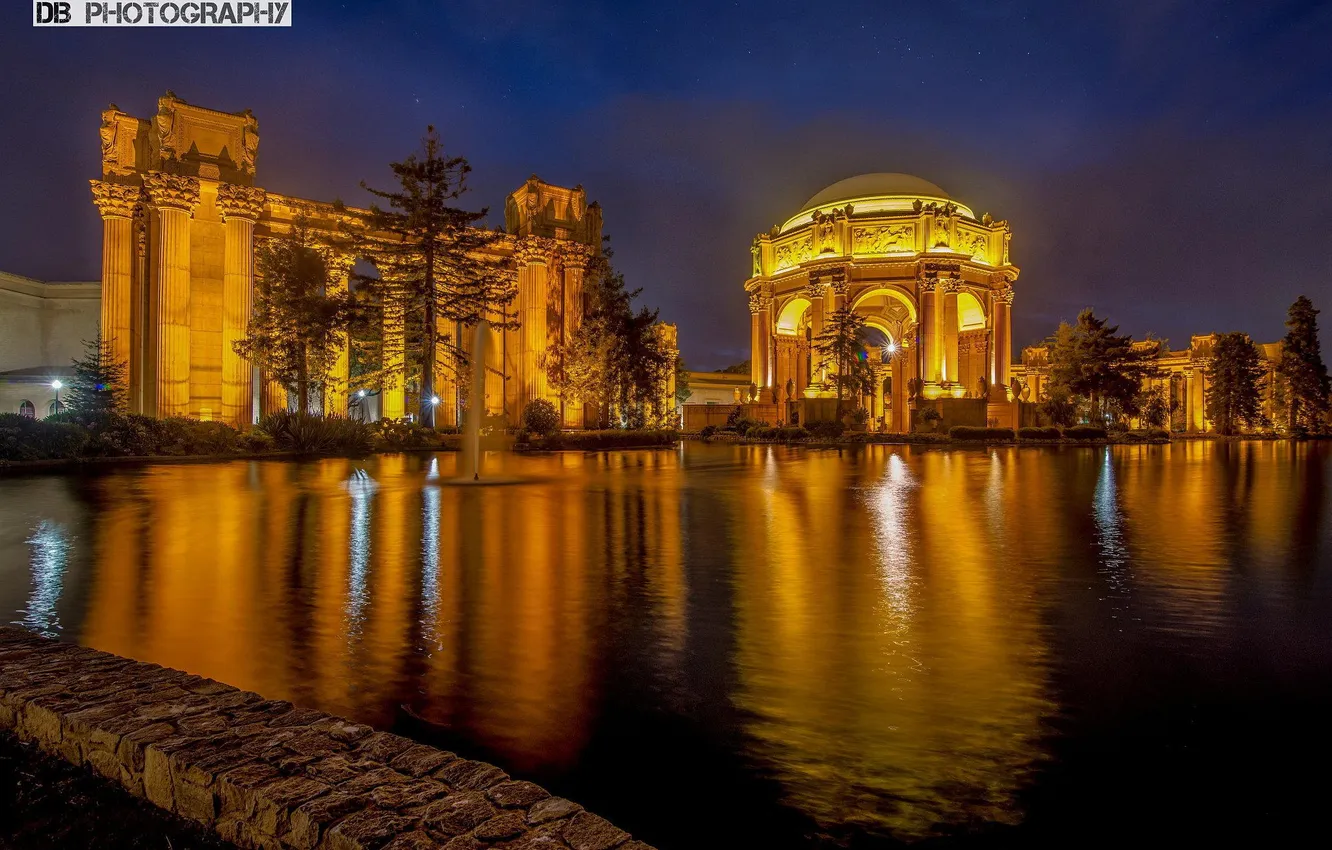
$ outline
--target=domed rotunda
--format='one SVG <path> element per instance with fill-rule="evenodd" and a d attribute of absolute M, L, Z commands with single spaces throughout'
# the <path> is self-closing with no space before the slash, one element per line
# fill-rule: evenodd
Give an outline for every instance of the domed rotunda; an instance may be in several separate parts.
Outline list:
<path fill-rule="evenodd" d="M 844 407 L 864 407 L 871 431 L 907 432 L 925 408 L 938 410 L 945 424 L 1011 424 L 1016 415 L 1009 388 L 1011 353 L 1010 309 L 1018 270 L 1009 260 L 1010 229 L 1007 222 L 977 215 L 939 186 L 915 175 L 873 172 L 843 179 L 814 194 L 791 218 L 754 238 L 752 276 L 745 283 L 751 310 L 751 378 L 758 392 L 754 404 L 776 407 L 772 413 L 779 422 L 804 422 L 836 416 L 836 364 L 821 362 L 816 343 L 834 312 L 845 309 L 866 319 L 869 342 L 863 355 L 873 376 L 873 392 L 855 400 L 844 397 Z"/>

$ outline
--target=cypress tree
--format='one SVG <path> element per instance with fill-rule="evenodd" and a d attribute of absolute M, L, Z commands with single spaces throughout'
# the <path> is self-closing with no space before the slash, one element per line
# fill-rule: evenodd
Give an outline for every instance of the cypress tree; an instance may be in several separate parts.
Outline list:
<path fill-rule="evenodd" d="M 1212 346 L 1212 357 L 1206 369 L 1207 385 L 1205 396 L 1205 412 L 1220 435 L 1232 435 L 1243 427 L 1253 427 L 1262 423 L 1260 385 L 1265 371 L 1257 349 L 1245 333 L 1232 332 L 1220 335 Z"/>
<path fill-rule="evenodd" d="M 1319 312 L 1308 298 L 1302 295 L 1289 308 L 1286 324 L 1288 331 L 1284 338 L 1278 372 L 1286 384 L 1286 402 L 1288 414 L 1288 427 L 1293 431 L 1321 431 L 1328 408 L 1329 384 L 1328 370 L 1321 357 L 1316 316 Z"/>

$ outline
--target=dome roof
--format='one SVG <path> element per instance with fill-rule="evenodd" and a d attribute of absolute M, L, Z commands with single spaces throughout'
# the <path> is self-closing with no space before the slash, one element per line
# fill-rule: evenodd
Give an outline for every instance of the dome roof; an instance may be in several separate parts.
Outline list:
<path fill-rule="evenodd" d="M 953 203 L 960 214 L 969 218 L 976 218 L 970 208 L 954 201 L 941 187 L 919 177 L 901 173 L 882 172 L 859 175 L 841 180 L 827 187 L 811 197 L 801 209 L 780 227 L 780 232 L 785 233 L 810 223 L 815 212 L 851 203 L 857 217 L 876 214 L 907 215 L 912 214 L 916 201 Z"/>
<path fill-rule="evenodd" d="M 841 180 L 823 189 L 808 200 L 800 211 L 808 211 L 834 203 L 874 197 L 903 196 L 951 200 L 950 196 L 938 186 L 919 177 L 902 173 L 881 172 L 858 175 Z"/>

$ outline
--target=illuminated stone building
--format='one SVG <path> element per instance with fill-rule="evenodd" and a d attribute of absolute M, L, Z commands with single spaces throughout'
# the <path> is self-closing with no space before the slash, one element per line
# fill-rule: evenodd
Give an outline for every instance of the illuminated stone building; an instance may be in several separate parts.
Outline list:
<path fill-rule="evenodd" d="M 245 426 L 263 412 L 288 406 L 286 389 L 263 380 L 232 348 L 245 335 L 251 311 L 257 241 L 287 232 L 299 216 L 307 217 L 336 279 L 345 287 L 357 258 L 337 248 L 339 227 L 355 221 L 366 212 L 267 191 L 256 182 L 259 123 L 249 111 L 229 114 L 193 105 L 167 92 L 152 119 L 137 118 L 111 105 L 101 116 L 102 177 L 91 182 L 93 199 L 103 219 L 100 328 L 118 358 L 128 365 L 131 409 L 154 416 L 189 416 Z M 545 398 L 560 406 L 566 426 L 582 426 L 585 414 L 579 404 L 562 405 L 547 383 L 543 359 L 550 344 L 573 333 L 582 317 L 584 271 L 589 258 L 600 249 L 602 221 L 599 204 L 588 203 L 583 189 L 553 186 L 533 176 L 506 199 L 505 238 L 496 249 L 495 260 L 513 262 L 518 295 L 508 309 L 522 324 L 518 330 L 492 332 L 486 393 L 487 412 L 506 414 L 513 423 L 532 399 Z M 381 389 L 379 412 L 385 418 L 400 418 L 412 411 L 405 365 L 403 310 L 400 305 L 384 304 L 384 359 L 390 375 Z M 326 412 L 348 411 L 348 356 L 344 348 L 322 403 Z M 456 422 L 457 386 L 447 372 L 435 390 L 442 400 L 437 422 Z M 470 348 L 473 332 L 458 328 L 442 328 Z"/>
<path fill-rule="evenodd" d="M 1192 335 L 1188 348 L 1174 350 L 1166 347 L 1152 363 L 1157 374 L 1144 380 L 1143 390 L 1159 390 L 1164 393 L 1170 412 L 1169 430 L 1177 432 L 1203 432 L 1212 430 L 1213 426 L 1205 411 L 1205 401 L 1208 388 L 1207 370 L 1210 364 L 1212 347 L 1218 334 Z M 1021 365 L 1014 365 L 1015 387 L 1022 402 L 1041 402 L 1047 397 L 1050 365 L 1047 346 L 1031 346 L 1023 349 Z M 1256 343 L 1257 349 L 1266 373 L 1260 384 L 1262 396 L 1262 413 L 1270 421 L 1278 421 L 1275 391 L 1277 384 L 1276 370 L 1281 357 L 1282 343 Z M 1157 343 L 1144 341 L 1136 344 L 1141 348 L 1155 347 Z M 1135 420 L 1132 424 L 1144 424 Z"/>
<path fill-rule="evenodd" d="M 864 316 L 877 339 L 867 354 L 875 375 L 873 396 L 863 400 L 874 429 L 895 432 L 911 430 L 910 409 L 927 405 L 940 409 L 946 420 L 1016 423 L 1016 406 L 1010 396 L 1011 307 L 1018 268 L 1009 261 L 1010 227 L 986 214 L 979 217 L 936 185 L 906 174 L 875 172 L 840 181 L 815 194 L 795 215 L 753 240 L 752 275 L 745 283 L 751 314 L 751 375 L 759 405 L 775 405 L 780 421 L 829 418 L 830 405 L 819 401 L 836 395 L 812 347 L 830 313 L 845 306 Z"/>

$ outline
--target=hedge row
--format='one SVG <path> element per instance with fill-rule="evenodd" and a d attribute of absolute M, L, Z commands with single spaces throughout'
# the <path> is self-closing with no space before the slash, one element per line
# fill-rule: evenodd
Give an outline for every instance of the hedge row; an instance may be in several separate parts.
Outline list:
<path fill-rule="evenodd" d="M 243 433 L 223 423 L 185 418 L 158 419 L 130 414 L 103 414 L 88 418 L 66 413 L 40 420 L 0 413 L 0 461 L 22 461 L 133 457 L 219 456 L 283 451 L 307 454 L 360 456 L 375 451 L 395 451 L 414 448 L 448 449 L 457 441 L 444 431 L 402 421 L 383 421 L 371 424 L 343 417 L 281 411 L 262 418 L 255 428 Z"/>

